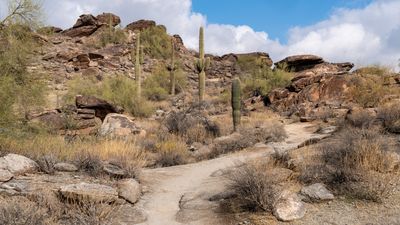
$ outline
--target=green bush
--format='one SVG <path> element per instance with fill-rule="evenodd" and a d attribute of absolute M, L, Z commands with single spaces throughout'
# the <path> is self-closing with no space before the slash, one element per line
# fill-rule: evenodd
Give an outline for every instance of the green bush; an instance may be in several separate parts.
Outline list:
<path fill-rule="evenodd" d="M 156 101 L 160 101 L 165 100 L 168 96 L 169 92 L 170 76 L 169 72 L 164 64 L 160 64 L 153 73 L 144 80 L 143 87 L 143 92 L 147 99 Z M 176 93 L 183 91 L 186 86 L 187 82 L 186 77 L 181 69 L 175 70 Z"/>
<path fill-rule="evenodd" d="M 26 113 L 45 104 L 44 96 L 46 92 L 46 88 L 42 74 L 36 73 L 31 73 L 27 70 L 27 66 L 33 61 L 35 49 L 39 47 L 34 38 L 29 28 L 25 26 L 16 24 L 10 24 L 6 27 L 3 27 L 0 31 L 0 91 L 1 95 L 0 100 L 1 107 L 0 112 L 0 122 L 1 126 L 7 126 L 14 125 L 14 122 L 24 119 Z"/>
<path fill-rule="evenodd" d="M 290 82 L 292 78 L 291 74 L 282 70 L 276 69 L 272 70 L 269 68 L 260 68 L 259 70 L 254 72 L 250 77 L 246 77 L 242 78 L 244 84 L 242 90 L 245 96 L 254 96 L 261 95 L 263 96 L 268 94 L 272 90 L 276 88 L 283 87 L 287 86 Z"/>
<path fill-rule="evenodd" d="M 115 76 L 106 78 L 100 82 L 95 80 L 95 78 L 88 77 L 86 78 L 78 77 L 72 80 L 68 83 L 69 91 L 64 97 L 65 103 L 73 103 L 75 96 L 79 94 L 84 95 L 92 95 L 109 101 L 115 104 L 122 106 L 126 111 L 135 116 L 142 117 L 147 117 L 151 115 L 153 111 L 153 109 L 149 103 L 143 100 L 139 100 L 136 96 L 136 85 L 135 81 L 127 77 L 120 75 Z"/>
<path fill-rule="evenodd" d="M 108 45 L 109 44 L 122 44 L 126 42 L 127 36 L 125 32 L 120 28 L 108 28 L 108 29 L 100 33 L 100 43 L 101 47 L 104 47 Z"/>
<path fill-rule="evenodd" d="M 170 37 L 169 36 L 166 32 L 165 27 L 161 26 L 154 26 L 156 27 L 151 27 L 141 32 L 141 38 L 142 44 L 146 53 L 147 56 L 148 54 L 151 58 L 164 59 L 168 59 L 171 55 L 172 48 L 171 43 Z"/>

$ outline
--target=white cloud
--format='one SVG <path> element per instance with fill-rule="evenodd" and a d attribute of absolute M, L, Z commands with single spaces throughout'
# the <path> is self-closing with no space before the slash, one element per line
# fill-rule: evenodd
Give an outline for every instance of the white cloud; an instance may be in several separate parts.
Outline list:
<path fill-rule="evenodd" d="M 258 32 L 247 26 L 235 26 L 227 24 L 208 24 L 206 16 L 192 11 L 191 0 L 116 0 L 112 1 L 106 0 L 44 0 L 44 5 L 49 24 L 66 28 L 72 26 L 80 14 L 87 13 L 98 14 L 104 12 L 112 12 L 121 16 L 123 25 L 139 19 L 151 19 L 160 24 L 166 25 L 169 33 L 181 35 L 186 45 L 190 48 L 197 48 L 198 42 L 198 28 L 202 25 L 206 25 L 206 52 L 220 54 L 234 52 L 238 53 L 256 51 L 264 51 L 270 53 L 274 61 L 279 60 L 288 55 L 308 53 L 317 54 L 331 61 L 351 61 L 360 66 L 368 64 L 380 64 L 396 66 L 400 57 L 400 0 L 376 0 L 364 8 L 360 9 L 336 9 L 328 19 L 306 27 L 294 27 L 288 31 L 288 43 L 284 44 L 270 38 L 266 32 L 262 31 Z M 0 17 L 3 13 L 5 0 L 0 0 Z"/>

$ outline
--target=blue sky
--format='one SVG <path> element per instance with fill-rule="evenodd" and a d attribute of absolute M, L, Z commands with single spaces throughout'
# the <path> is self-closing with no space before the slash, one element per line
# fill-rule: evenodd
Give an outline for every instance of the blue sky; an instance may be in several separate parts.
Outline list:
<path fill-rule="evenodd" d="M 308 26 L 323 20 L 328 19 L 331 14 L 338 8 L 345 8 L 349 9 L 362 8 L 371 3 L 372 0 L 252 0 L 248 1 L 234 0 L 192 0 L 193 11 L 202 13 L 206 16 L 209 23 L 240 25 L 248 25 L 257 31 L 264 31 L 268 33 L 270 38 L 274 39 L 278 38 L 282 43 L 286 43 L 289 29 L 296 26 Z"/>

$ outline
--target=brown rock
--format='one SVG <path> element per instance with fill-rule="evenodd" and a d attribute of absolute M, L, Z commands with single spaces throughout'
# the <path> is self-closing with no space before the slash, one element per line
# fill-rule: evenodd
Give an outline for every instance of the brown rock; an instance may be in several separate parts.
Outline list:
<path fill-rule="evenodd" d="M 66 30 L 62 32 L 63 35 L 71 37 L 80 37 L 89 36 L 95 32 L 98 28 L 98 27 L 94 25 L 89 25 L 91 26 L 84 26 L 75 28 L 71 28 Z"/>
<path fill-rule="evenodd" d="M 70 201 L 79 202 L 83 203 L 87 201 L 98 203 L 110 203 L 114 202 L 118 200 L 118 195 L 117 191 L 113 188 L 109 186 L 97 184 L 91 184 L 82 182 L 82 183 L 63 186 L 59 189 L 61 196 Z"/>
<path fill-rule="evenodd" d="M 103 24 L 109 25 L 111 21 L 111 25 L 114 27 L 120 24 L 121 22 L 121 21 L 120 17 L 114 14 L 110 13 L 103 13 L 97 16 L 96 17 L 98 23 Z"/>
<path fill-rule="evenodd" d="M 0 169 L 6 170 L 10 172 L 14 175 L 18 175 L 27 173 L 37 171 L 38 167 L 37 163 L 30 159 L 24 156 L 15 154 L 8 154 L 5 156 L 0 158 Z"/>
<path fill-rule="evenodd" d="M 101 119 L 104 120 L 108 113 L 122 113 L 124 110 L 120 107 L 114 105 L 106 101 L 93 96 L 87 96 L 77 95 L 76 98 L 76 105 L 78 108 L 91 109 L 95 110 L 95 115 Z"/>
<path fill-rule="evenodd" d="M 156 25 L 155 21 L 149 20 L 140 20 L 133 22 L 127 25 L 126 28 L 127 29 L 133 31 L 142 31 L 151 27 L 155 27 Z"/>

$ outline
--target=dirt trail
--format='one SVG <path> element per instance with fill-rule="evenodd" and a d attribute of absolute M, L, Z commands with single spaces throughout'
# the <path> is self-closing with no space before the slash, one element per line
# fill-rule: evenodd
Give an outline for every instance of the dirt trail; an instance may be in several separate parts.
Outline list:
<path fill-rule="evenodd" d="M 295 148 L 305 141 L 322 135 L 312 133 L 311 124 L 307 123 L 296 123 L 284 126 L 289 137 L 283 142 L 277 143 L 272 143 L 267 147 L 255 148 L 220 157 L 215 159 L 192 164 L 172 167 L 152 169 L 144 170 L 142 176 L 143 183 L 147 187 L 148 191 L 137 204 L 147 215 L 147 221 L 141 225 L 163 225 L 200 224 L 204 225 L 209 224 L 216 224 L 216 218 L 209 209 L 213 207 L 207 200 L 209 196 L 222 190 L 225 181 L 218 174 L 225 169 L 235 166 L 239 161 L 243 162 L 247 160 L 265 156 L 272 154 L 275 148 L 284 151 Z M 182 206 L 183 202 L 187 205 L 185 213 L 182 213 Z"/>

